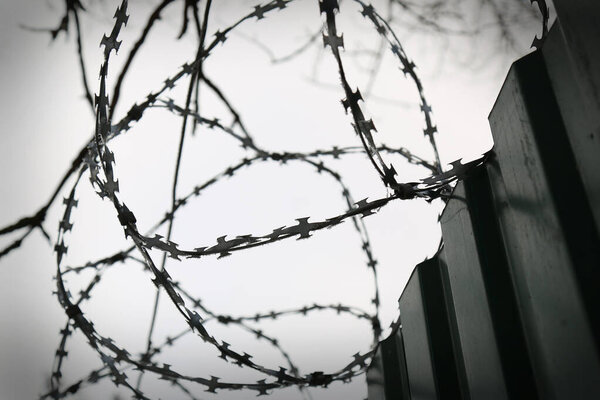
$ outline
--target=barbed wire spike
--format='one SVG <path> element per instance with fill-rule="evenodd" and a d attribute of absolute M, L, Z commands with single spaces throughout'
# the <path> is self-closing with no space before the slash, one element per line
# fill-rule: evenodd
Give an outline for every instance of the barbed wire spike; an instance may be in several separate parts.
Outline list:
<path fill-rule="evenodd" d="M 335 51 L 339 51 L 339 47 L 344 48 L 344 44 L 343 35 L 337 36 L 331 36 L 324 34 L 322 35 L 323 41 L 323 46 L 325 47 L 329 46 Z"/>
<path fill-rule="evenodd" d="M 357 107 L 358 105 L 358 101 L 363 99 L 359 89 L 357 87 L 356 91 L 352 92 L 350 96 L 349 97 L 342 100 L 342 104 L 347 114 L 348 109 L 354 106 Z M 334 147 L 334 150 L 338 148 Z M 338 157 L 333 156 L 336 158 Z"/>

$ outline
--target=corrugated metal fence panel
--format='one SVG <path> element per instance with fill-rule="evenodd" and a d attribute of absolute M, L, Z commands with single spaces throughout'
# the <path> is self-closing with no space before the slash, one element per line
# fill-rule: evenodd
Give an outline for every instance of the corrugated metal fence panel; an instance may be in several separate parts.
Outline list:
<path fill-rule="evenodd" d="M 596 10 L 596 14 L 589 14 L 588 20 L 593 15 L 596 20 L 594 24 L 595 32 L 588 32 L 590 36 L 586 38 L 586 43 L 593 45 L 594 52 L 589 53 L 582 49 L 567 44 L 563 30 L 563 17 L 554 24 L 543 46 L 542 51 L 550 80 L 567 133 L 584 186 L 595 219 L 596 229 L 600 229 L 600 102 L 597 97 L 600 90 L 600 45 L 598 38 L 600 38 L 600 1 L 594 0 Z M 585 72 L 585 61 L 594 56 L 596 60 L 596 68 L 591 70 L 592 74 Z M 574 24 L 573 20 L 566 18 L 570 30 L 577 29 L 577 36 L 584 33 L 578 31 L 578 27 L 585 27 L 585 23 Z M 568 0 L 576 4 L 576 0 Z"/>
<path fill-rule="evenodd" d="M 505 382 L 498 345 L 486 292 L 479 255 L 466 197 L 464 183 L 460 182 L 452 193 L 455 198 L 448 203 L 441 218 L 442 230 L 445 244 L 441 259 L 443 271 L 447 276 L 449 300 L 453 305 L 465 368 L 468 387 L 471 399 L 508 399 L 508 392 Z M 472 180 L 473 176 L 466 179 Z"/>
<path fill-rule="evenodd" d="M 412 399 L 462 398 L 485 399 L 505 398 L 582 399 L 600 398 L 600 47 L 600 0 L 555 0 L 560 22 L 552 28 L 542 50 L 524 57 L 513 64 L 489 117 L 495 144 L 495 152 L 485 167 L 475 171 L 458 185 L 442 217 L 442 228 L 445 246 L 442 253 L 416 267 L 400 299 L 402 329 L 393 343 L 403 344 L 404 354 L 381 345 L 378 361 L 383 363 L 384 398 L 407 398 L 406 378 Z M 403 385 L 390 386 L 397 374 Z"/>
<path fill-rule="evenodd" d="M 465 388 L 460 389 L 464 384 L 464 367 L 461 362 L 457 360 L 453 342 L 457 335 L 453 330 L 450 321 L 454 316 L 448 312 L 439 263 L 437 257 L 423 262 L 416 267 L 405 289 L 400 298 L 400 310 L 408 379 L 412 399 L 457 399 L 463 396 Z"/>
<path fill-rule="evenodd" d="M 600 77 L 600 2 L 596 0 L 553 0 L 561 27 L 562 33 L 568 52 L 562 56 L 572 62 L 573 74 L 559 76 L 556 82 L 572 86 L 572 90 L 577 90 L 581 100 L 571 103 L 580 109 L 575 114 L 583 114 L 585 118 L 585 129 L 581 131 L 569 131 L 585 184 L 588 191 L 596 220 L 596 225 L 600 228 Z M 558 64 L 565 61 L 561 59 L 550 59 L 549 65 Z"/>
<path fill-rule="evenodd" d="M 556 101 L 549 82 L 542 56 L 537 51 L 514 63 L 508 75 L 489 118 L 493 133 L 497 157 L 491 165 L 490 172 L 492 187 L 497 203 L 502 231 L 505 240 L 528 342 L 531 349 L 535 374 L 541 384 L 540 395 L 544 398 L 600 398 L 600 367 L 594 333 L 598 316 L 598 263 L 600 250 L 591 211 L 587 201 Z"/>
<path fill-rule="evenodd" d="M 584 97 L 584 102 L 589 104 L 590 116 L 595 115 L 595 132 L 600 134 L 600 117 L 597 113 L 600 108 L 600 51 L 598 47 L 598 41 L 600 37 L 600 24 L 598 23 L 600 14 L 600 3 L 596 0 L 553 0 L 558 17 L 561 23 L 571 58 L 575 66 L 576 75 L 570 78 L 578 83 Z"/>
<path fill-rule="evenodd" d="M 428 325 L 423 302 L 423 296 L 419 278 L 419 266 L 413 272 L 400 298 L 400 306 L 402 330 L 405 348 L 405 354 L 411 395 L 413 399 L 437 399 L 437 387 L 434 372 L 432 351 L 428 333 Z"/>
<path fill-rule="evenodd" d="M 384 368 L 381 351 L 381 347 L 380 345 L 367 370 L 366 376 L 368 391 L 368 400 L 390 400 L 386 398 L 385 391 Z"/>
<path fill-rule="evenodd" d="M 405 357 L 402 331 L 400 328 L 391 333 L 389 337 L 381 341 L 375 356 L 367 371 L 368 395 L 369 400 L 411 400 Z"/>
<path fill-rule="evenodd" d="M 402 330 L 398 329 L 397 331 L 392 333 L 388 338 L 382 341 L 380 346 L 382 359 L 384 366 L 385 396 L 386 400 L 406 400 L 410 399 L 410 394 L 408 378 L 406 367 L 404 344 L 402 334 Z"/>
<path fill-rule="evenodd" d="M 477 253 L 477 258 L 464 269 L 473 270 L 473 274 L 477 273 L 476 269 L 479 268 L 485 291 L 483 297 L 472 300 L 479 303 L 481 313 L 485 312 L 483 305 L 487 303 L 495 340 L 489 343 L 497 347 L 507 393 L 510 398 L 519 398 L 534 399 L 539 398 L 523 327 L 516 294 L 496 211 L 486 168 L 481 168 L 472 172 L 463 182 L 470 223 L 465 229 L 472 229 Z M 448 253 L 452 246 L 449 242 L 443 251 Z M 447 232 L 450 242 L 455 233 Z M 460 264 L 450 264 L 456 269 L 461 268 Z M 487 359 L 481 359 L 478 363 L 486 363 Z M 468 314 L 465 318 L 468 324 Z"/>

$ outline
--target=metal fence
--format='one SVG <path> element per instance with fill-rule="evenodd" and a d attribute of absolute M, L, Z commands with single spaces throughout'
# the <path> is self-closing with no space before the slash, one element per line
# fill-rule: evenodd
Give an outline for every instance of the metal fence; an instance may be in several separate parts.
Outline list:
<path fill-rule="evenodd" d="M 457 185 L 441 219 L 444 247 L 435 257 L 417 265 L 400 298 L 401 324 L 391 336 L 382 341 L 368 372 L 369 400 L 458 398 L 473 399 L 539 398 L 548 399 L 583 399 L 600 398 L 600 312 L 600 239 L 600 28 L 597 23 L 600 7 L 597 2 L 556 0 L 558 18 L 541 47 L 513 64 L 489 117 L 495 145 L 488 162 Z"/>

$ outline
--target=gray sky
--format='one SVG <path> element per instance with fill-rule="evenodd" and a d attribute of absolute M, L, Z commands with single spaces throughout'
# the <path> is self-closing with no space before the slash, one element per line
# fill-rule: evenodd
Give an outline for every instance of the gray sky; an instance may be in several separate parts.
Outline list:
<path fill-rule="evenodd" d="M 35 211 L 48 197 L 94 128 L 94 118 L 83 98 L 73 33 L 50 42 L 49 35 L 23 31 L 19 26 L 56 27 L 64 7 L 60 2 L 10 1 L 0 1 L 0 84 L 5 94 L 0 98 L 1 227 Z M 343 96 L 330 54 L 317 45 L 289 64 L 271 66 L 268 55 L 252 42 L 258 41 L 280 56 L 288 53 L 321 26 L 316 2 L 301 1 L 260 24 L 250 23 L 214 52 L 205 66 L 206 73 L 230 95 L 259 145 L 275 151 L 307 151 L 359 144 L 339 101 Z M 217 312 L 238 316 L 317 303 L 344 303 L 372 311 L 373 281 L 350 221 L 302 241 L 289 240 L 225 257 L 166 263 L 170 274 Z M 284 165 L 269 163 L 253 166 L 218 184 L 186 207 L 176 221 L 173 240 L 185 249 L 209 244 L 222 235 L 263 234 L 305 216 L 320 220 L 346 211 L 336 182 L 297 162 Z M 487 36 L 445 38 L 408 29 L 398 32 L 408 54 L 416 63 L 439 130 L 438 141 L 443 162 L 474 158 L 492 146 L 487 117 L 514 52 L 493 55 L 486 44 Z M 51 247 L 37 231 L 0 263 L 0 399 L 34 398 L 44 390 L 65 317 L 54 295 L 55 262 Z M 130 132 L 113 142 L 122 197 L 135 214 L 143 232 L 168 210 L 180 121 L 161 109 L 152 109 Z M 397 315 L 397 300 L 415 264 L 434 253 L 440 240 L 437 219 L 441 206 L 416 200 L 391 204 L 365 220 L 379 267 L 382 325 L 386 328 Z M 326 312 L 304 318 L 288 317 L 265 323 L 261 328 L 280 342 L 303 372 L 338 370 L 352 360 L 351 354 L 368 351 L 371 342 L 369 324 Z M 137 354 L 143 351 L 156 289 L 137 263 L 126 263 L 110 269 L 84 310 L 99 331 Z M 378 127 L 377 139 L 389 145 L 403 145 L 428 158 L 432 158 L 421 132 L 423 124 L 413 83 L 406 80 L 388 53 L 365 108 Z M 138 102 L 194 55 L 192 35 L 176 42 L 182 7 L 174 5 L 149 38 L 152 45 L 142 51 L 123 90 L 118 117 L 134 102 Z M 74 266 L 111 254 L 128 245 L 111 205 L 100 200 L 86 180 L 80 184 L 66 264 Z M 232 138 L 200 127 L 195 137 L 187 136 L 179 190 L 181 195 L 243 157 L 245 153 Z M 241 381 L 262 379 L 259 375 L 222 362 L 213 349 L 191 334 L 156 359 L 189 374 Z M 89 15 L 84 16 L 84 52 L 92 92 L 97 92 L 102 49 L 97 46 L 103 33 L 110 31 L 115 0 L 89 6 Z M 343 175 L 355 199 L 384 197 L 387 193 L 365 156 L 355 155 L 330 164 Z M 258 361 L 275 369 L 284 362 L 277 352 L 236 327 L 223 327 L 208 323 L 211 334 L 255 356 Z M 72 382 L 102 364 L 77 332 L 69 343 L 63 381 Z M 339 18 L 348 54 L 376 42 L 355 6 L 348 4 Z M 111 83 L 149 13 L 148 1 L 132 1 L 129 8 L 130 20 L 122 34 L 123 46 L 111 65 L 108 79 Z M 348 385 L 336 384 L 329 390 L 313 389 L 314 399 L 366 398 L 366 384 L 361 376 Z M 161 302 L 154 337 L 157 342 L 181 330 L 183 323 L 169 302 Z M 248 2 L 224 1 L 215 6 L 209 34 L 251 9 Z M 149 379 L 143 390 L 153 398 L 186 398 L 163 382 Z M 359 58 L 347 62 L 352 82 L 363 88 L 370 78 Z M 108 381 L 80 392 L 83 399 L 103 399 L 117 391 Z M 403 181 L 426 177 L 426 170 L 405 166 L 399 158 L 390 157 Z M 207 92 L 201 103 L 202 114 L 230 120 Z M 45 226 L 55 240 L 62 207 L 52 207 Z M 294 388 L 273 393 L 273 399 L 302 398 Z M 68 278 L 74 294 L 90 275 Z M 521 47 L 525 53 L 536 26 L 523 32 Z M 182 104 L 185 82 L 168 94 Z M 245 399 L 249 393 L 220 393 L 218 399 Z M 189 387 L 205 399 L 216 398 L 198 386 Z"/>

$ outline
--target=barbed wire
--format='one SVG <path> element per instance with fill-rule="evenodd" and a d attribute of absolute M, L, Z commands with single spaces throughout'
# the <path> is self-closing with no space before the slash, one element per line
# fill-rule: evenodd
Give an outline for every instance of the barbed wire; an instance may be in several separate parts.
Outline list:
<path fill-rule="evenodd" d="M 373 7 L 360 0 L 351 0 L 361 8 L 360 13 L 388 45 L 404 73 L 415 85 L 425 126 L 422 132 L 433 148 L 434 160 L 429 161 L 402 147 L 393 148 L 377 142 L 373 133 L 376 129 L 374 121 L 367 118 L 360 102 L 364 101 L 359 88 L 352 86 L 343 60 L 344 38 L 336 22 L 340 9 L 338 0 L 319 0 L 319 9 L 324 18 L 321 35 L 324 47 L 328 47 L 335 61 L 345 98 L 340 100 L 343 110 L 351 116 L 353 129 L 361 145 L 301 152 L 273 152 L 258 146 L 242 121 L 240 114 L 215 83 L 204 74 L 203 63 L 239 26 L 250 21 L 257 23 L 285 8 L 295 0 L 274 0 L 258 6 L 225 29 L 216 31 L 212 40 L 207 40 L 207 29 L 212 1 L 205 0 L 203 16 L 198 1 L 185 0 L 180 38 L 188 32 L 190 17 L 198 35 L 198 47 L 194 58 L 182 66 L 155 91 L 149 92 L 140 104 L 134 103 L 121 120 L 112 124 L 113 113 L 120 98 L 121 87 L 136 55 L 161 14 L 174 0 L 164 0 L 154 9 L 117 76 L 110 102 L 107 90 L 111 55 L 121 47 L 119 36 L 128 21 L 128 0 L 122 0 L 114 15 L 114 24 L 109 35 L 102 38 L 103 60 L 100 70 L 98 94 L 91 98 L 83 55 L 79 14 L 86 10 L 78 0 L 65 0 L 66 11 L 58 27 L 48 30 L 54 39 L 59 33 L 68 31 L 71 16 L 75 22 L 77 50 L 86 98 L 95 114 L 95 134 L 80 151 L 46 204 L 31 216 L 23 218 L 0 230 L 0 235 L 25 230 L 18 239 L 0 251 L 0 258 L 17 249 L 34 230 L 39 229 L 49 242 L 50 237 L 43 226 L 47 213 L 71 178 L 76 176 L 67 197 L 62 200 L 64 208 L 54 249 L 56 256 L 56 296 L 67 317 L 54 358 L 49 390 L 39 398 L 61 399 L 77 393 L 83 388 L 107 378 L 129 390 L 135 399 L 150 399 L 142 389 L 142 377 L 147 374 L 169 381 L 191 399 L 197 398 L 187 384 L 196 383 L 212 394 L 222 390 L 248 390 L 264 396 L 274 390 L 295 386 L 306 399 L 311 395 L 302 389 L 312 386 L 326 387 L 336 381 L 347 382 L 362 374 L 375 352 L 383 331 L 379 316 L 380 297 L 377 276 L 377 264 L 364 219 L 395 200 L 449 198 L 450 184 L 463 178 L 468 171 L 486 162 L 487 154 L 470 162 L 454 161 L 450 169 L 443 172 L 435 139 L 437 131 L 422 83 L 412 62 L 386 20 Z M 224 315 L 206 307 L 200 298 L 193 295 L 171 277 L 166 267 L 166 257 L 178 260 L 200 258 L 212 255 L 222 258 L 236 252 L 289 239 L 307 239 L 320 230 L 333 228 L 349 219 L 360 240 L 367 266 L 373 277 L 373 312 L 342 304 L 313 304 L 285 310 L 275 310 L 244 316 Z M 289 162 L 306 165 L 336 181 L 347 208 L 325 219 L 309 221 L 310 217 L 301 217 L 268 232 L 217 237 L 212 243 L 202 243 L 193 248 L 182 249 L 171 239 L 177 212 L 208 188 L 246 168 L 263 163 L 285 164 Z M 182 120 L 182 125 L 170 207 L 147 233 L 140 233 L 136 216 L 119 196 L 121 189 L 117 174 L 115 156 L 108 145 L 112 140 L 132 129 L 148 109 L 165 109 Z M 321 311 L 335 311 L 369 323 L 374 341 L 369 351 L 352 355 L 351 361 L 334 371 L 316 371 L 303 375 L 277 339 L 248 324 L 295 315 L 304 316 Z M 102 335 L 79 306 L 92 298 L 93 290 L 101 283 L 104 272 L 113 266 L 129 260 L 141 264 L 156 286 L 156 294 L 145 352 L 137 358 L 109 337 Z M 87 177 L 99 197 L 112 203 L 126 238 L 132 243 L 130 247 L 95 261 L 76 267 L 63 266 L 68 249 L 68 236 L 75 222 L 73 215 L 78 204 L 76 194 L 83 175 Z M 189 120 L 194 128 L 200 125 L 222 132 L 239 142 L 246 154 L 240 161 L 194 187 L 192 191 L 181 197 L 176 196 L 184 140 Z M 170 365 L 154 361 L 156 355 L 190 333 L 194 333 L 219 352 L 222 359 L 262 374 L 265 378 L 254 382 L 228 382 L 214 376 L 188 376 Z M 343 176 L 328 164 L 328 160 L 341 158 L 353 154 L 366 154 L 388 191 L 387 197 L 355 201 Z M 266 366 L 254 361 L 253 356 L 210 334 L 208 323 L 237 326 L 273 346 L 287 363 L 287 367 Z M 69 384 L 62 384 L 62 370 L 66 360 L 69 339 L 75 331 L 81 332 L 102 362 L 102 366 Z M 159 296 L 163 291 L 189 328 L 166 338 L 163 343 L 154 344 L 152 339 Z M 199 89 L 202 82 L 213 91 L 234 118 L 232 126 L 226 126 L 217 119 L 202 115 L 199 106 Z M 422 167 L 431 175 L 417 182 L 399 182 L 394 166 L 385 162 L 384 155 L 399 155 L 409 163 Z M 70 274 L 93 270 L 93 277 L 75 297 L 70 291 L 65 278 Z M 165 95 L 188 76 L 189 84 L 184 106 Z M 543 32 L 531 45 L 539 48 L 548 31 L 548 8 L 543 0 L 531 0 L 537 3 L 542 15 Z M 159 250 L 163 256 L 159 265 L 150 254 L 150 250 Z M 126 374 L 133 370 L 141 372 L 135 384 Z M 165 238 L 155 232 L 166 224 L 169 230 Z M 400 325 L 398 316 L 390 326 L 393 331 Z M 287 57 L 302 51 L 307 43 Z"/>

